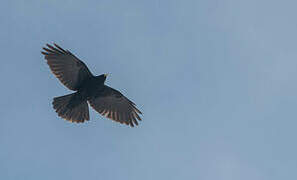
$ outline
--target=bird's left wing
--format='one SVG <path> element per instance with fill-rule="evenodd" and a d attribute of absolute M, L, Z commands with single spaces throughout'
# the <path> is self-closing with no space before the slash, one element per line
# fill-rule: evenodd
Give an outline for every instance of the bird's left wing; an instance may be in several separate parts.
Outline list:
<path fill-rule="evenodd" d="M 50 68 L 54 75 L 67 87 L 71 90 L 77 90 L 83 80 L 92 76 L 91 72 L 89 70 L 85 64 L 69 51 L 63 49 L 56 44 L 54 44 L 54 46 L 47 44 L 47 48 L 43 48 L 44 51 L 41 52 L 45 57 Z"/>
<path fill-rule="evenodd" d="M 134 128 L 134 125 L 138 125 L 138 120 L 141 121 L 139 114 L 143 114 L 135 107 L 135 104 L 123 95 L 118 91 L 114 89 L 104 85 L 104 88 L 102 93 L 97 97 L 92 98 L 88 101 L 92 108 L 93 108 L 102 115 L 112 120 L 129 125 Z"/>

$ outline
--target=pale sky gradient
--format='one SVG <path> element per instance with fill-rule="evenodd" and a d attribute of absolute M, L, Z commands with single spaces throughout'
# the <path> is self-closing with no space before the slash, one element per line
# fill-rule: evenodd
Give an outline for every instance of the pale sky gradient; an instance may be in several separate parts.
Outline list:
<path fill-rule="evenodd" d="M 49 1 L 14 0 L 2 2 L 0 8 L 0 44 L 1 54 L 0 77 L 1 87 L 0 100 L 0 180 L 43 180 L 64 179 L 79 180 L 84 179 L 131 180 L 262 180 L 297 179 L 297 130 L 297 20 L 297 1 L 289 0 L 278 1 L 274 0 L 138 0 L 122 1 L 118 0 L 70 1 L 53 0 Z M 138 128 L 132 128 L 110 121 L 90 109 L 91 122 L 83 124 L 72 124 L 59 118 L 51 106 L 52 98 L 70 93 L 51 73 L 40 51 L 45 44 L 55 42 L 62 47 L 70 50 L 87 64 L 94 74 L 111 73 L 107 80 L 106 84 L 119 90 L 138 105 L 144 114 L 143 120 Z"/>

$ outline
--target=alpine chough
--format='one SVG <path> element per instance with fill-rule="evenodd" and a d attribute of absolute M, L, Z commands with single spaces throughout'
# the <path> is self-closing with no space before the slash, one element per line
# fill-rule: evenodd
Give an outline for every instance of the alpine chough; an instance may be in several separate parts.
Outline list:
<path fill-rule="evenodd" d="M 67 88 L 77 92 L 63 96 L 53 98 L 53 107 L 59 116 L 71 122 L 82 123 L 89 120 L 89 111 L 88 104 L 100 114 L 112 120 L 134 127 L 141 119 L 139 114 L 143 114 L 136 107 L 134 103 L 118 91 L 103 84 L 104 83 L 108 74 L 104 74 L 97 76 L 93 75 L 85 64 L 73 54 L 69 51 L 63 49 L 55 43 L 54 46 L 48 44 L 43 49 L 42 53 L 45 57 L 52 72 Z"/>

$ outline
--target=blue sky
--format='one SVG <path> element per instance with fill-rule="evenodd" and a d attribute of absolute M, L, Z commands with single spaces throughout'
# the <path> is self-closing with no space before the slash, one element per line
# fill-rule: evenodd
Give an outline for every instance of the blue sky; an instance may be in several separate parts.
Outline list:
<path fill-rule="evenodd" d="M 183 0 L 120 1 L 112 0 L 82 1 L 60 1 L 56 0 L 46 1 L 4 1 L 0 8 L 1 31 L 0 36 L 1 59 L 0 74 L 1 87 L 0 102 L 0 178 L 8 180 L 60 179 L 151 180 L 161 179 L 248 180 L 263 180 L 296 179 L 297 163 L 296 127 L 297 87 L 296 83 L 297 71 L 297 44 L 296 1 L 252 0 L 248 1 L 240 0 Z M 54 42 L 70 50 L 87 64 L 94 74 L 111 73 L 105 83 L 119 90 L 138 105 L 144 114 L 143 120 L 138 128 L 130 128 L 106 119 L 90 109 L 91 120 L 84 124 L 72 124 L 59 118 L 54 111 L 51 104 L 53 97 L 71 93 L 51 73 L 40 52 L 42 46 Z"/>

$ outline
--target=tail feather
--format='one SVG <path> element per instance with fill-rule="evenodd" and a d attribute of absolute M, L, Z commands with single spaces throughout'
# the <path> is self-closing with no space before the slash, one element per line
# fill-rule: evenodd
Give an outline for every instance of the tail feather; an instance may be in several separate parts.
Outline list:
<path fill-rule="evenodd" d="M 72 93 L 74 94 L 64 95 L 66 96 L 55 97 L 53 100 L 53 108 L 55 109 L 59 116 L 69 121 L 74 122 L 81 123 L 89 120 L 89 111 L 87 101 L 81 99 L 76 96 L 78 96 L 77 93 Z"/>

